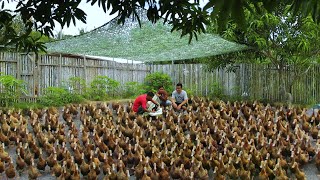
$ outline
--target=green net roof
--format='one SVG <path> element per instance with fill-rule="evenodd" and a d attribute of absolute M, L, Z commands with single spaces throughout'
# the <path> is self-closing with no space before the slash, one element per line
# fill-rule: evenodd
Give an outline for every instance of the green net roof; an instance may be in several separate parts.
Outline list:
<path fill-rule="evenodd" d="M 246 46 L 227 41 L 217 35 L 207 34 L 200 34 L 197 42 L 194 37 L 190 45 L 188 42 L 188 36 L 180 38 L 180 32 L 170 32 L 171 27 L 161 22 L 154 24 L 142 18 L 141 22 L 142 26 L 140 29 L 138 22 L 131 19 L 128 19 L 125 24 L 121 25 L 116 23 L 117 19 L 114 19 L 105 25 L 83 35 L 76 36 L 68 39 L 47 43 L 48 53 L 62 53 L 82 55 L 100 56 L 125 59 L 145 62 L 160 61 L 185 60 L 224 54 L 247 49 Z"/>

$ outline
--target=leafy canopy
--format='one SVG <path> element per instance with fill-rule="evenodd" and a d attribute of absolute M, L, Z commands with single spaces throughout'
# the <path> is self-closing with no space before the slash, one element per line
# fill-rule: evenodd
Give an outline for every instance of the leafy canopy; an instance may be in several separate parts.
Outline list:
<path fill-rule="evenodd" d="M 239 60 L 244 60 L 248 61 L 253 60 L 259 60 L 273 63 L 276 67 L 283 66 L 287 63 L 300 62 L 306 59 L 312 59 L 313 56 L 317 56 L 320 48 L 318 43 L 320 39 L 320 26 L 315 22 L 311 16 L 296 15 L 291 12 L 292 7 L 288 5 L 282 4 L 277 7 L 274 12 L 269 12 L 261 3 L 257 5 L 251 4 L 249 8 L 244 10 L 245 14 L 246 30 L 244 31 L 233 21 L 229 21 L 226 26 L 225 30 L 221 32 L 222 37 L 235 42 L 248 45 L 251 49 L 250 51 L 238 53 L 235 55 L 228 55 L 227 61 L 224 60 L 227 56 L 222 56 L 215 59 L 215 61 L 210 65 L 214 68 L 221 67 L 237 62 Z M 217 19 L 208 30 L 215 33 L 219 32 Z"/>

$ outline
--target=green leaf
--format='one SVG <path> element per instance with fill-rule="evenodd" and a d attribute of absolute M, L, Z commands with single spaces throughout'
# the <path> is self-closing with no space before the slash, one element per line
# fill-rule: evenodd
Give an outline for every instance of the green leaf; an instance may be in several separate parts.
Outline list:
<path fill-rule="evenodd" d="M 209 9 L 214 7 L 215 5 L 215 1 L 213 0 L 209 0 L 209 2 L 203 7 L 203 11 L 204 9 L 205 11 Z"/>

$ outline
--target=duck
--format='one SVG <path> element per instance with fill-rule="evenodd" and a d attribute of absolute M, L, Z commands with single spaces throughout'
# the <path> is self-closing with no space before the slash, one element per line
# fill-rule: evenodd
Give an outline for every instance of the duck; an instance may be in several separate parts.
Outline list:
<path fill-rule="evenodd" d="M 69 171 L 67 171 L 65 164 L 65 162 L 63 162 L 62 169 L 62 171 L 59 177 L 57 177 L 57 180 L 62 180 L 69 179 L 71 175 Z"/>
<path fill-rule="evenodd" d="M 226 179 L 224 175 L 219 172 L 219 170 L 218 166 L 216 166 L 213 171 L 213 176 L 215 180 L 225 180 Z"/>
<path fill-rule="evenodd" d="M 128 174 L 124 172 L 124 168 L 126 168 L 122 166 L 124 165 L 120 165 L 119 169 L 117 173 L 117 180 L 127 180 L 129 178 Z"/>
<path fill-rule="evenodd" d="M 227 165 L 227 172 L 228 176 L 232 179 L 236 179 L 240 176 L 238 176 L 238 171 L 234 166 L 232 162 L 232 157 L 229 157 L 229 161 Z"/>
<path fill-rule="evenodd" d="M 142 158 L 142 156 L 140 156 L 140 160 L 139 164 L 135 167 L 135 176 L 138 178 L 142 178 L 144 171 L 143 167 L 144 169 Z"/>
<path fill-rule="evenodd" d="M 153 163 L 153 168 L 150 174 L 150 176 L 151 180 L 159 180 L 159 173 L 157 171 L 157 164 L 155 163 Z"/>
<path fill-rule="evenodd" d="M 258 178 L 261 180 L 269 180 L 269 178 L 268 174 L 266 170 L 266 162 L 264 161 L 262 161 L 260 167 L 261 169 L 259 173 Z"/>
<path fill-rule="evenodd" d="M 5 170 L 5 165 L 3 161 L 1 159 L 0 162 L 0 174 L 2 174 Z"/>
<path fill-rule="evenodd" d="M 81 174 L 84 176 L 88 175 L 88 174 L 90 171 L 90 165 L 85 162 L 84 158 L 84 154 L 82 152 L 82 162 L 80 166 Z"/>
<path fill-rule="evenodd" d="M 8 162 L 10 162 L 11 158 L 8 152 L 5 151 L 5 145 L 6 144 L 2 143 L 2 148 L 0 148 L 0 157 L 1 161 Z"/>
<path fill-rule="evenodd" d="M 198 170 L 199 169 L 196 175 L 196 177 L 197 177 L 201 180 L 208 180 L 209 178 L 208 171 L 207 170 L 203 168 L 201 160 L 198 166 Z"/>
<path fill-rule="evenodd" d="M 116 175 L 115 171 L 111 171 L 109 168 L 107 171 L 107 174 L 104 179 L 111 180 L 116 180 L 117 178 L 117 173 Z"/>
<path fill-rule="evenodd" d="M 29 166 L 29 170 L 28 175 L 29 179 L 36 179 L 41 175 L 39 171 L 34 165 L 34 160 L 32 157 L 31 161 L 31 165 Z"/>
<path fill-rule="evenodd" d="M 148 176 L 148 172 L 146 167 L 144 167 L 143 175 L 141 179 L 142 180 L 150 180 L 152 179 Z"/>
<path fill-rule="evenodd" d="M 169 172 L 168 172 L 165 167 L 165 163 L 163 162 L 161 162 L 161 169 L 159 173 L 159 179 L 168 180 L 169 180 L 170 174 L 169 176 Z"/>
<path fill-rule="evenodd" d="M 80 175 L 79 171 L 78 164 L 75 164 L 75 171 L 70 177 L 71 180 L 79 180 L 80 179 Z"/>
<path fill-rule="evenodd" d="M 63 169 L 60 164 L 56 161 L 55 162 L 55 163 L 52 168 L 52 175 L 57 176 L 55 177 L 59 177 L 63 172 Z"/>
<path fill-rule="evenodd" d="M 279 163 L 280 162 L 278 162 L 275 167 L 274 169 L 274 173 L 276 177 L 277 180 L 289 180 L 288 176 L 286 176 L 285 172 L 281 167 Z"/>
<path fill-rule="evenodd" d="M 177 164 L 175 160 L 173 158 L 171 164 L 170 176 L 174 179 L 180 179 L 181 177 L 181 171 L 184 165 L 182 163 L 180 168 L 175 166 L 177 165 L 175 164 Z"/>
<path fill-rule="evenodd" d="M 293 162 L 292 166 L 291 167 L 292 170 L 294 174 L 297 179 L 298 180 L 306 180 L 306 178 L 305 173 L 300 170 L 298 166 L 298 163 L 297 162 Z"/>
<path fill-rule="evenodd" d="M 17 149 L 17 154 L 16 165 L 16 169 L 19 171 L 25 170 L 24 169 L 26 165 L 25 161 L 23 159 L 20 155 L 20 149 Z"/>
<path fill-rule="evenodd" d="M 8 165 L 6 169 L 5 168 L 5 173 L 7 177 L 7 178 L 11 179 L 15 177 L 16 176 L 16 172 L 14 167 L 13 162 L 14 161 L 10 160 Z"/>
<path fill-rule="evenodd" d="M 320 171 L 320 148 L 319 146 L 316 150 L 315 163 L 316 166 L 319 171 Z"/>
<path fill-rule="evenodd" d="M 46 161 L 48 166 L 51 168 L 56 164 L 57 160 L 56 153 L 55 152 L 51 154 L 50 155 L 47 159 Z"/>
<path fill-rule="evenodd" d="M 90 169 L 87 178 L 88 176 L 88 180 L 96 180 L 97 178 L 96 168 L 96 164 L 93 162 L 92 161 L 92 165 Z"/>

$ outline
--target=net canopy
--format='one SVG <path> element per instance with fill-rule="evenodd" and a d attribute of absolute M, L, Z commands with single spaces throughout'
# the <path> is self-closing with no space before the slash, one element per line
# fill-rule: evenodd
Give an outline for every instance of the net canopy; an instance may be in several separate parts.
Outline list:
<path fill-rule="evenodd" d="M 181 32 L 177 31 L 171 32 L 171 26 L 160 21 L 154 24 L 142 17 L 141 20 L 141 29 L 137 20 L 129 19 L 123 24 L 118 24 L 116 18 L 102 26 L 85 34 L 72 37 L 67 39 L 51 42 L 46 44 L 48 53 L 56 53 L 69 54 L 84 55 L 99 56 L 117 58 L 145 62 L 173 61 L 194 59 L 199 58 L 220 55 L 244 50 L 249 48 L 247 46 L 228 41 L 217 35 L 211 34 L 202 34 L 198 35 L 198 41 L 194 37 L 189 45 L 189 37 L 188 36 L 181 37 Z"/>

